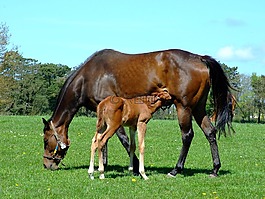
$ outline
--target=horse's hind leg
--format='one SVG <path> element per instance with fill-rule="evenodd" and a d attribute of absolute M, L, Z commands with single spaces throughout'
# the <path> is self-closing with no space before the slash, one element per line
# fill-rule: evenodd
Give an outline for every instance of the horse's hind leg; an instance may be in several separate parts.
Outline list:
<path fill-rule="evenodd" d="M 182 138 L 182 147 L 178 161 L 175 167 L 168 175 L 172 177 L 176 176 L 176 174 L 182 172 L 184 168 L 185 161 L 190 147 L 194 134 L 192 127 L 192 118 L 191 109 L 188 107 L 184 107 L 180 104 L 177 104 L 177 108 L 179 124 L 181 130 Z"/>
<path fill-rule="evenodd" d="M 199 106 L 195 109 L 193 110 L 193 114 L 195 119 L 197 123 L 203 131 L 210 145 L 211 152 L 212 156 L 213 164 L 213 169 L 211 174 L 209 175 L 212 177 L 216 177 L 219 169 L 220 169 L 221 165 L 220 159 L 219 156 L 218 147 L 216 139 L 216 130 L 215 128 L 210 121 L 210 120 L 207 115 L 205 110 L 205 106 Z"/>
<path fill-rule="evenodd" d="M 129 128 L 130 134 L 130 160 L 129 171 L 133 171 L 133 160 L 136 148 L 135 137 L 135 133 L 136 129 L 135 127 L 131 127 Z"/>

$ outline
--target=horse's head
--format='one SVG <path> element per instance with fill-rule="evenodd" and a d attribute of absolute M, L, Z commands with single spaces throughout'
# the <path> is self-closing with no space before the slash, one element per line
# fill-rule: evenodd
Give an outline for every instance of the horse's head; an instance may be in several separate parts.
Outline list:
<path fill-rule="evenodd" d="M 70 145 L 70 141 L 68 138 L 67 133 L 67 129 L 64 125 L 56 128 L 55 127 L 52 121 L 53 120 L 47 121 L 43 118 L 44 128 L 44 136 L 43 134 L 44 142 L 44 153 L 43 158 L 44 168 L 55 170 L 58 169 L 59 164 L 66 154 L 68 149 Z"/>

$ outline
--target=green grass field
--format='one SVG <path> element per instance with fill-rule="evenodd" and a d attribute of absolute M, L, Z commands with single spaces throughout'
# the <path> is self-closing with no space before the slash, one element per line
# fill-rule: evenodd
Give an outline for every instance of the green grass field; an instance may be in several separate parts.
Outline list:
<path fill-rule="evenodd" d="M 249 124 L 240 124 L 234 123 L 234 127 L 237 133 L 226 138 L 222 137 L 218 142 L 222 165 L 218 178 L 209 178 L 208 175 L 212 168 L 210 149 L 207 141 L 199 128 L 194 124 L 195 135 L 185 166 L 184 173 L 174 178 L 169 178 L 165 175 L 175 166 L 179 155 L 181 144 L 180 132 L 176 121 L 150 120 L 146 137 L 145 166 L 149 180 L 145 181 L 138 177 L 133 176 L 128 170 L 129 158 L 115 135 L 109 142 L 109 165 L 106 169 L 105 175 L 106 179 L 98 180 L 98 172 L 93 181 L 88 178 L 87 171 L 89 165 L 90 151 L 90 144 L 95 128 L 95 118 L 75 117 L 70 126 L 69 133 L 71 141 L 71 146 L 60 170 L 54 171 L 44 170 L 42 161 L 43 149 L 42 125 L 41 117 L 0 116 L 0 198 L 105 198 L 214 198 L 265 198 L 265 125 Z"/>

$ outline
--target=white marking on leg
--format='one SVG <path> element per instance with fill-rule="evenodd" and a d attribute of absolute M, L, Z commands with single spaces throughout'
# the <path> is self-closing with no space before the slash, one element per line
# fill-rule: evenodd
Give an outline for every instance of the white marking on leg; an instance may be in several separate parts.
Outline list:
<path fill-rule="evenodd" d="M 137 127 L 138 133 L 139 150 L 140 155 L 139 156 L 140 161 L 139 162 L 139 171 L 144 180 L 147 180 L 148 178 L 145 173 L 144 164 L 144 154 L 145 144 L 144 140 L 146 129 L 146 124 L 142 122 L 140 123 L 139 123 Z"/>
<path fill-rule="evenodd" d="M 96 133 L 92 140 L 91 146 L 91 150 L 90 165 L 88 171 L 88 172 L 90 179 L 92 179 L 93 181 L 94 177 L 93 175 L 94 171 L 94 158 L 95 152 L 97 148 L 97 144 L 96 139 L 97 134 Z"/>

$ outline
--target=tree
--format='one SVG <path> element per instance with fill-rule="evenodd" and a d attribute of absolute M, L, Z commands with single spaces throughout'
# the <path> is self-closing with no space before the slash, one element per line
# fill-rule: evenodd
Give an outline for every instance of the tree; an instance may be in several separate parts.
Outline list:
<path fill-rule="evenodd" d="M 3 23 L 0 23 L 0 64 L 2 64 L 4 55 L 7 51 L 7 47 L 9 43 L 9 40 L 11 35 L 9 34 L 9 30 L 7 25 Z"/>
<path fill-rule="evenodd" d="M 42 107 L 42 111 L 41 109 L 40 112 L 49 112 L 55 108 L 56 103 L 59 92 L 65 81 L 71 71 L 71 70 L 68 66 L 59 64 L 54 64 L 51 63 L 47 64 L 41 64 L 40 66 L 38 75 L 42 78 L 43 83 L 41 91 L 37 97 L 47 105 L 46 107 Z"/>
<path fill-rule="evenodd" d="M 7 80 L 5 83 L 6 89 L 8 89 L 7 96 L 8 99 L 4 105 L 6 107 L 5 111 L 14 114 L 27 114 L 31 112 L 30 110 L 32 107 L 32 102 L 34 101 L 34 97 L 38 90 L 41 84 L 40 83 L 35 76 L 35 75 L 38 70 L 38 65 L 37 60 L 24 58 L 16 51 L 10 51 L 5 53 L 5 54 L 2 66 L 2 76 Z"/>
<path fill-rule="evenodd" d="M 9 103 L 8 92 L 8 88 L 6 85 L 8 81 L 9 83 L 9 78 L 5 77 L 3 74 L 4 71 L 3 66 L 3 62 L 4 56 L 7 51 L 7 47 L 9 43 L 9 38 L 10 36 L 8 32 L 8 26 L 7 28 L 6 24 L 0 23 L 0 109 L 5 106 L 5 104 Z"/>
<path fill-rule="evenodd" d="M 258 76 L 257 77 L 256 73 L 253 73 L 251 77 L 251 82 L 254 94 L 254 107 L 257 109 L 258 123 L 261 123 L 261 116 L 263 112 L 264 114 L 265 104 L 265 77 L 264 75 Z"/>
<path fill-rule="evenodd" d="M 243 75 L 240 75 L 240 88 L 237 97 L 237 107 L 235 111 L 235 118 L 237 118 L 244 122 L 247 120 L 249 122 L 251 122 L 251 118 L 253 117 L 254 111 L 254 106 L 253 99 L 255 94 L 254 93 L 251 84 L 251 80 L 250 76 L 241 74 Z M 241 118 L 239 117 L 237 116 L 241 116 Z"/>
<path fill-rule="evenodd" d="M 17 73 L 16 70 L 17 68 L 15 63 L 20 59 L 20 55 L 17 52 L 13 51 L 9 51 L 11 52 L 6 52 L 4 56 L 3 57 L 0 69 L 1 76 L 0 77 L 0 83 L 1 81 L 0 88 L 0 97 L 1 99 L 0 104 L 1 112 L 4 110 L 10 110 L 11 106 L 12 106 L 13 102 L 12 92 L 17 89 L 16 81 L 15 81 Z"/>
<path fill-rule="evenodd" d="M 5 53 L 1 69 L 1 79 L 4 80 L 4 86 L 0 91 L 1 95 L 0 108 L 0 112 L 7 114 L 24 115 L 42 114 L 46 114 L 50 112 L 54 107 L 56 102 L 57 95 L 65 80 L 66 76 L 70 70 L 70 68 L 64 65 L 58 64 L 40 64 L 37 60 L 29 58 L 25 58 L 16 51 L 10 51 Z"/>
<path fill-rule="evenodd" d="M 240 88 L 240 76 L 238 70 L 237 72 L 238 67 L 229 67 L 225 64 L 224 63 L 222 64 L 221 65 L 226 74 L 227 78 L 228 78 L 230 83 L 233 88 L 238 89 Z"/>

